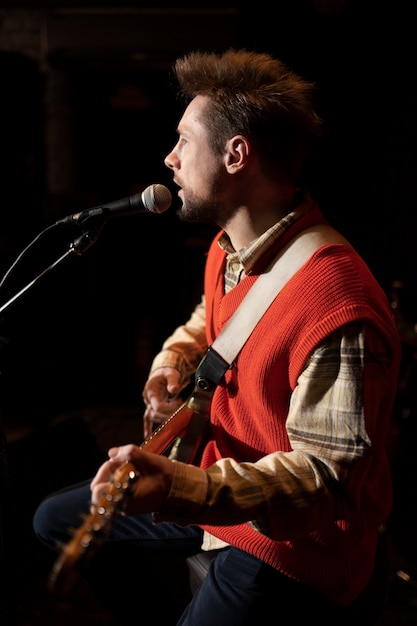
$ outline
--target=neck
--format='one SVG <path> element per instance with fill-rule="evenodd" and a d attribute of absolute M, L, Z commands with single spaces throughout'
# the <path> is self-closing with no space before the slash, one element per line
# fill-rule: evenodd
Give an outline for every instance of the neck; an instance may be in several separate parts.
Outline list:
<path fill-rule="evenodd" d="M 269 201 L 248 205 L 242 205 L 237 208 L 225 224 L 220 225 L 228 235 L 235 250 L 239 250 L 245 247 L 260 236 L 296 207 L 296 196 L 295 192 L 280 200 L 274 198 Z"/>

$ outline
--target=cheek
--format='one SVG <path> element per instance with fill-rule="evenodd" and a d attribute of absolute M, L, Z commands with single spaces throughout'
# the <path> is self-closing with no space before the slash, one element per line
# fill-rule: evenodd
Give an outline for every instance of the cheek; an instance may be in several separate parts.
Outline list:
<path fill-rule="evenodd" d="M 208 154 L 201 151 L 196 157 L 196 166 L 202 176 L 208 180 L 210 180 L 217 177 L 219 173 L 221 165 L 218 159 L 215 159 L 211 153 Z"/>
<path fill-rule="evenodd" d="M 197 185 L 206 189 L 212 187 L 212 182 L 218 178 L 221 165 L 220 159 L 214 158 L 212 153 L 206 150 L 198 149 L 196 146 L 196 149 L 183 151 L 179 159 L 179 166 L 181 170 L 181 175 L 187 179 L 190 183 Z"/>
<path fill-rule="evenodd" d="M 189 154 L 186 159 L 185 157 L 181 162 L 181 168 L 183 176 L 185 175 L 188 180 L 196 182 L 196 181 L 200 184 L 204 184 L 204 181 L 210 176 L 208 167 L 204 160 L 204 158 L 198 155 L 194 155 L 191 159 Z"/>

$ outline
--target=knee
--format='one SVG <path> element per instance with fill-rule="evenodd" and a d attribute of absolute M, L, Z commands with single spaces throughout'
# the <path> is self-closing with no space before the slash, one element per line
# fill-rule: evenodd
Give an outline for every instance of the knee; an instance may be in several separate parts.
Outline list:
<path fill-rule="evenodd" d="M 37 538 L 47 545 L 55 548 L 59 540 L 56 535 L 56 531 L 54 527 L 54 521 L 56 518 L 55 504 L 54 503 L 53 498 L 48 498 L 39 505 L 34 514 L 32 523 L 34 532 Z"/>
<path fill-rule="evenodd" d="M 67 489 L 54 493 L 43 500 L 39 505 L 34 514 L 32 523 L 35 534 L 42 542 L 56 549 L 68 541 L 74 529 L 80 526 L 82 520 L 82 516 L 88 513 L 90 504 L 90 495 L 89 484 L 87 483 L 73 488 Z"/>

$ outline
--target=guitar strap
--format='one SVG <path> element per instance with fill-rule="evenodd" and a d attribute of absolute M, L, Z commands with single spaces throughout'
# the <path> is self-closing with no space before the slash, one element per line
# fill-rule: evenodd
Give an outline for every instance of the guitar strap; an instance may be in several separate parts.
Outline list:
<path fill-rule="evenodd" d="M 328 243 L 349 243 L 329 226 L 319 226 L 302 232 L 284 249 L 267 269 L 256 281 L 240 305 L 206 353 L 196 371 L 196 382 L 191 397 L 141 445 L 153 452 L 163 453 L 171 442 L 170 436 L 164 438 L 161 434 L 181 417 L 180 430 L 187 429 L 184 437 L 178 436 L 174 441 L 170 457 L 188 463 L 192 462 L 196 459 L 208 425 L 211 398 L 217 385 L 228 368 L 232 367 L 233 362 L 262 315 L 268 308 L 279 291 L 304 264 L 319 247 Z M 79 574 L 78 560 L 82 557 L 84 568 L 94 548 L 102 544 L 106 539 L 115 515 L 121 510 L 132 481 L 137 479 L 135 468 L 128 463 L 126 467 L 119 468 L 121 474 L 113 479 L 114 493 L 104 495 L 95 509 L 86 519 L 57 559 L 51 571 L 49 584 L 52 589 L 61 588 L 61 593 L 69 590 Z"/>
<path fill-rule="evenodd" d="M 283 248 L 264 273 L 260 275 L 225 326 L 210 347 L 200 363 L 196 373 L 196 385 L 203 391 L 210 390 L 219 383 L 226 370 L 233 366 L 233 362 L 260 319 L 272 303 L 278 293 L 292 277 L 307 261 L 318 248 L 329 243 L 342 243 L 349 246 L 348 241 L 330 226 L 326 225 L 318 225 L 303 231 Z"/>
<path fill-rule="evenodd" d="M 203 357 L 196 371 L 194 389 L 187 406 L 194 411 L 186 432 L 182 438 L 179 437 L 169 457 L 188 462 L 195 457 L 209 427 L 209 409 L 214 391 L 226 371 L 233 366 L 233 362 L 260 319 L 272 303 L 278 293 L 319 247 L 329 243 L 340 243 L 350 245 L 340 234 L 328 225 L 320 225 L 303 231 L 286 246 L 280 252 L 263 274 L 259 276 L 236 310 Z"/>
<path fill-rule="evenodd" d="M 326 226 L 320 226 L 303 232 L 284 249 L 262 275 L 257 279 L 240 305 L 206 353 L 197 369 L 194 390 L 190 398 L 140 446 L 161 454 L 168 449 L 171 458 L 188 463 L 196 462 L 209 424 L 209 408 L 215 388 L 228 368 L 232 367 L 233 362 L 262 315 L 268 308 L 279 291 L 302 266 L 319 247 L 327 243 L 347 243 L 336 231 Z M 134 465 L 128 464 L 120 468 L 112 483 L 111 491 L 103 496 L 93 512 L 87 517 L 68 544 L 64 548 L 52 568 L 49 579 L 49 587 L 67 593 L 79 575 L 81 564 L 85 568 L 94 549 L 105 541 L 110 530 L 112 521 L 117 513 L 122 511 L 131 483 L 138 478 Z M 180 432 L 187 430 L 184 437 L 178 436 L 171 445 L 171 435 L 163 437 L 174 420 Z"/>

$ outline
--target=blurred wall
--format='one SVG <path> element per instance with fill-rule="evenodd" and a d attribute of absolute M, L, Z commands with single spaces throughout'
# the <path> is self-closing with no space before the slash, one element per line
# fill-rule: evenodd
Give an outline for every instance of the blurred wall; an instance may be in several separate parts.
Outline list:
<path fill-rule="evenodd" d="M 162 160 L 175 142 L 175 129 L 180 113 L 170 81 L 170 67 L 177 56 L 192 49 L 220 49 L 236 45 L 275 53 L 317 84 L 319 109 L 325 119 L 325 137 L 308 170 L 307 181 L 326 214 L 356 245 L 388 292 L 393 280 L 403 280 L 405 314 L 414 320 L 416 269 L 416 214 L 413 187 L 416 156 L 416 88 L 412 64 L 415 47 L 410 10 L 405 2 L 362 2 L 351 0 L 284 0 L 274 3 L 248 1 L 178 5 L 174 2 L 138 3 L 73 2 L 69 8 L 56 3 L 15 2 L 0 8 L 0 166 L 1 197 L 0 220 L 0 269 L 3 275 L 20 252 L 46 227 L 68 214 L 138 192 L 151 183 L 171 184 L 171 177 Z M 43 419 L 81 405 L 137 403 L 152 357 L 167 334 L 183 320 L 200 295 L 204 255 L 213 231 L 177 222 L 174 202 L 171 210 L 161 216 L 143 215 L 113 220 L 105 226 L 93 247 L 80 257 L 71 255 L 2 313 L 2 335 L 7 341 L 2 353 L 2 405 L 5 420 Z M 55 233 L 43 239 L 8 278 L 0 291 L 3 303 L 68 250 L 74 233 Z"/>

